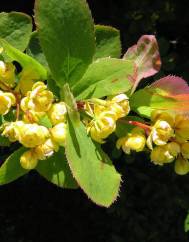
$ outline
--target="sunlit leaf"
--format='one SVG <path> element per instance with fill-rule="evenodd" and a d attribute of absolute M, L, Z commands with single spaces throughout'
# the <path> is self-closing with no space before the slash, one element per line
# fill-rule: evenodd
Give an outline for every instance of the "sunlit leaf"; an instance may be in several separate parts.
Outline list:
<path fill-rule="evenodd" d="M 173 76 L 167 76 L 155 82 L 151 85 L 145 88 L 138 91 L 131 96 L 130 103 L 132 110 L 136 111 L 140 114 L 147 117 L 150 117 L 152 111 L 155 110 L 161 110 L 173 112 L 178 113 L 186 113 L 186 115 L 189 111 L 189 87 L 188 85 L 182 78 Z"/>
<path fill-rule="evenodd" d="M 91 63 L 95 50 L 95 45 L 94 26 L 90 11 L 85 0 L 37 0 L 35 6 L 35 17 L 41 45 L 47 60 L 54 79 L 60 87 L 68 81 L 71 85 L 76 82 L 81 78 L 89 64 Z"/>

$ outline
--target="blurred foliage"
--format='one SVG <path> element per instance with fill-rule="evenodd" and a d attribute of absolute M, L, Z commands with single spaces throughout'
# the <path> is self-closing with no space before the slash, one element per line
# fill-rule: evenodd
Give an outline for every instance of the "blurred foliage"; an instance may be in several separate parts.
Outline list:
<path fill-rule="evenodd" d="M 74 191 L 62 190 L 48 183 L 36 174 L 32 172 L 12 184 L 0 188 L 0 219 L 1 223 L 0 236 L 0 242 L 58 242 L 62 237 L 65 242 L 81 241 L 96 242 L 173 242 L 185 242 L 189 240 L 188 234 L 184 232 L 184 222 L 189 206 L 189 176 L 177 176 L 169 166 L 159 167 L 150 163 L 149 158 L 142 153 L 132 156 L 126 156 L 112 147 L 111 139 L 116 139 L 113 135 L 104 148 L 109 152 L 122 176 L 123 181 L 120 197 L 116 203 L 109 209 L 100 208 L 89 202 L 80 190 Z M 188 4 L 188 0 L 153 0 L 100 0 L 88 0 L 96 24 L 111 25 L 121 30 L 123 53 L 125 53 L 127 48 L 135 44 L 142 34 L 155 34 L 159 43 L 162 60 L 162 71 L 154 77 L 156 79 L 166 74 L 178 75 L 189 81 L 189 30 Z M 6 0 L 1 3 L 0 11 L 21 11 L 32 14 L 34 0 L 14 0 L 16 1 Z M 5 157 L 10 148 L 0 148 L 0 161 Z M 154 80 L 148 79 L 145 84 Z"/>

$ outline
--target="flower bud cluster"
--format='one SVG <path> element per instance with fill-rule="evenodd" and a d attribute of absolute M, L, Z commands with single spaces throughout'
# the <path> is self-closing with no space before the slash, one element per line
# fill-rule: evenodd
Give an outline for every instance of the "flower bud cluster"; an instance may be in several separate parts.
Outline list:
<path fill-rule="evenodd" d="M 175 173 L 182 175 L 189 173 L 189 160 L 188 162 L 189 156 L 189 117 L 179 114 L 174 115 L 166 112 L 157 111 L 152 113 L 152 117 L 151 118 L 154 123 L 152 127 L 149 135 L 147 139 L 147 145 L 150 150 L 151 148 L 151 161 L 155 164 L 161 165 L 175 161 Z"/>
<path fill-rule="evenodd" d="M 121 118 L 125 116 L 129 113 L 130 109 L 129 105 L 128 98 L 125 94 L 120 94 L 118 95 L 113 97 L 113 98 L 105 100 L 95 99 L 91 100 L 92 104 L 91 105 L 88 101 L 85 106 L 86 111 L 92 118 L 93 119 L 86 124 L 87 128 L 87 132 L 90 133 L 92 139 L 98 142 L 99 143 L 104 143 L 104 139 L 106 139 L 109 135 L 115 131 L 116 127 L 116 121 Z"/>

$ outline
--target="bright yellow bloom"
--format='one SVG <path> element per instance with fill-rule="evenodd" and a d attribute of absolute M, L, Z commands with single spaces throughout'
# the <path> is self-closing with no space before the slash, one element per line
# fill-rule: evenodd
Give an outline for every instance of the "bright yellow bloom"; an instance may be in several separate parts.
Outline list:
<path fill-rule="evenodd" d="M 33 169 L 37 166 L 38 162 L 38 161 L 37 157 L 35 153 L 32 149 L 30 150 L 29 150 L 23 153 L 20 159 L 20 163 L 23 168 L 29 170 Z"/>
<path fill-rule="evenodd" d="M 116 146 L 119 150 L 121 147 L 126 154 L 130 154 L 131 152 L 131 150 L 133 150 L 137 152 L 143 151 L 145 147 L 146 142 L 146 138 L 142 129 L 138 128 L 134 128 L 126 137 L 119 138 L 116 144 Z"/>
<path fill-rule="evenodd" d="M 160 120 L 158 120 L 153 126 L 149 136 L 148 137 L 147 142 L 147 146 L 151 149 L 153 149 L 152 143 L 156 144 L 157 145 L 165 145 L 171 137 L 174 137 L 174 131 L 168 122 Z"/>
<path fill-rule="evenodd" d="M 67 129 L 67 125 L 64 123 L 60 123 L 56 125 L 51 129 L 51 135 L 54 142 L 58 143 L 58 145 L 63 146 L 65 146 L 66 133 Z"/>
<path fill-rule="evenodd" d="M 66 120 L 66 115 L 67 111 L 66 106 L 64 102 L 61 102 L 53 104 L 48 112 L 48 115 L 50 119 L 52 124 L 55 125 L 59 123 L 67 121 Z"/>
<path fill-rule="evenodd" d="M 171 154 L 166 145 L 162 146 L 158 146 L 154 148 L 151 152 L 150 158 L 151 156 L 151 161 L 155 164 L 159 165 L 163 165 L 163 164 L 172 162 L 175 158 L 175 156 Z"/>
<path fill-rule="evenodd" d="M 34 148 L 36 154 L 39 160 L 44 160 L 53 155 L 55 150 L 55 152 L 57 152 L 59 148 L 59 146 L 51 139 L 47 139 L 44 144 L 38 146 Z"/>
<path fill-rule="evenodd" d="M 18 122 L 13 122 L 6 124 L 4 131 L 3 131 L 2 135 L 6 137 L 12 142 L 18 141 L 20 137 L 20 131 L 19 131 L 22 126 L 23 128 L 24 122 L 22 121 L 16 121 Z"/>
<path fill-rule="evenodd" d="M 188 173 L 189 171 L 189 163 L 187 159 L 183 158 L 180 156 L 175 162 L 175 167 L 174 165 L 175 173 L 179 175 L 184 175 Z"/>
<path fill-rule="evenodd" d="M 47 90 L 47 86 L 42 82 L 37 82 L 33 85 L 32 90 L 32 91 L 27 93 L 28 100 L 26 101 L 27 103 L 28 108 L 37 112 L 45 112 L 49 110 L 52 104 L 53 100 L 53 94 L 51 91 Z"/>
<path fill-rule="evenodd" d="M 15 66 L 11 63 L 5 63 L 2 61 L 0 61 L 0 80 L 4 83 L 5 83 L 6 86 L 13 87 L 15 84 Z M 5 86 L 0 84 L 1 88 L 5 90 L 6 90 Z"/>
<path fill-rule="evenodd" d="M 112 111 L 116 114 L 116 118 L 118 119 L 124 117 L 130 112 L 130 108 L 128 98 L 125 94 L 120 94 L 114 97 L 109 101 L 106 101 L 109 103 L 109 107 L 106 109 L 110 109 Z"/>
<path fill-rule="evenodd" d="M 27 147 L 32 148 L 39 145 L 43 144 L 50 135 L 50 134 L 47 128 L 43 126 L 41 126 L 37 124 L 24 124 L 23 126 L 19 127 L 19 142 L 24 145 L 23 146 Z"/>
<path fill-rule="evenodd" d="M 10 110 L 11 106 L 15 105 L 16 101 L 15 96 L 11 93 L 0 91 L 0 115 L 4 115 L 7 114 Z"/>

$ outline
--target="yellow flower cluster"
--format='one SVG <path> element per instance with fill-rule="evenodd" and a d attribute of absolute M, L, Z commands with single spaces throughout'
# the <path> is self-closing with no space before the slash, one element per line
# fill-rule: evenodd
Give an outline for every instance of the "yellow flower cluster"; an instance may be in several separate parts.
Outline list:
<path fill-rule="evenodd" d="M 7 87 L 13 87 L 15 84 L 15 66 L 11 63 L 6 63 L 2 61 L 0 61 L 0 79 L 2 83 L 0 83 L 0 88 L 4 90 L 7 90 Z"/>
<path fill-rule="evenodd" d="M 20 161 L 23 168 L 27 169 L 31 169 L 35 168 L 38 163 L 38 160 L 44 160 L 53 155 L 53 153 L 58 151 L 59 146 L 65 146 L 66 130 L 66 116 L 67 112 L 65 102 L 53 103 L 54 99 L 52 91 L 47 90 L 47 86 L 42 82 L 37 82 L 32 86 L 32 90 L 27 92 L 26 96 L 21 99 L 20 104 L 21 109 L 22 113 L 22 120 L 17 121 L 4 124 L 4 129 L 2 135 L 8 138 L 12 142 L 17 141 L 25 147 L 29 149 L 21 156 Z M 5 114 L 9 112 L 11 106 L 16 104 L 16 100 L 13 94 L 1 91 L 0 92 L 0 114 Z M 47 128 L 44 126 L 38 124 L 39 118 L 45 115 L 47 115 L 52 124 L 53 128 Z"/>
<path fill-rule="evenodd" d="M 88 102 L 86 103 L 85 108 L 87 113 L 92 117 L 91 121 L 87 123 L 87 132 L 90 133 L 92 139 L 98 142 L 99 143 L 104 143 L 104 139 L 108 137 L 109 135 L 115 131 L 116 127 L 116 121 L 120 118 L 124 117 L 125 116 L 129 113 L 130 109 L 129 105 L 128 98 L 125 94 L 120 94 L 110 99 L 104 100 L 97 99 L 93 99 L 94 103 L 92 105 Z"/>
<path fill-rule="evenodd" d="M 147 145 L 151 150 L 151 161 L 155 164 L 161 165 L 175 161 L 175 173 L 182 175 L 189 173 L 189 160 L 188 162 L 189 156 L 189 117 L 179 114 L 174 115 L 166 112 L 157 111 L 152 113 L 152 117 L 153 125 L 147 140 Z"/>

